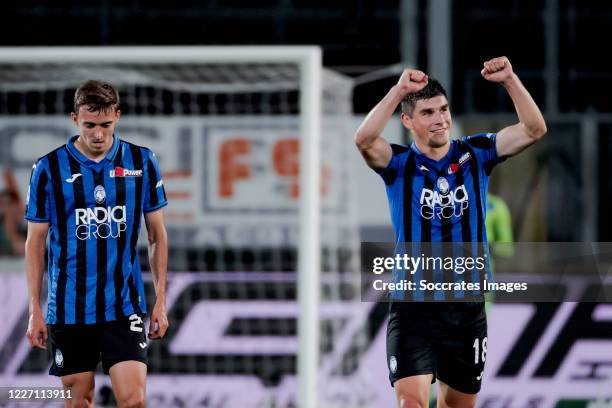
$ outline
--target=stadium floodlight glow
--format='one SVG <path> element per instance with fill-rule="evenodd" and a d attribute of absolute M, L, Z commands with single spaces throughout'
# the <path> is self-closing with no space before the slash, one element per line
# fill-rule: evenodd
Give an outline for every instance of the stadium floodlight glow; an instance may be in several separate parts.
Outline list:
<path fill-rule="evenodd" d="M 317 377 L 319 357 L 319 316 L 320 246 L 320 154 L 322 95 L 322 67 L 321 48 L 314 46 L 187 46 L 114 47 L 0 47 L 0 64 L 25 64 L 33 67 L 39 64 L 111 64 L 118 66 L 133 64 L 162 64 L 166 65 L 250 63 L 257 64 L 295 64 L 299 70 L 299 128 L 301 140 L 300 151 L 300 180 L 298 267 L 298 296 L 299 304 L 298 333 L 298 380 L 299 384 L 298 399 L 300 407 L 313 408 L 318 406 Z M 49 86 L 64 84 L 76 78 L 49 78 Z M 1 85 L 7 90 L 13 85 L 8 80 Z M 24 80 L 18 85 L 26 88 L 30 85 Z M 222 83 L 216 89 L 223 89 Z"/>

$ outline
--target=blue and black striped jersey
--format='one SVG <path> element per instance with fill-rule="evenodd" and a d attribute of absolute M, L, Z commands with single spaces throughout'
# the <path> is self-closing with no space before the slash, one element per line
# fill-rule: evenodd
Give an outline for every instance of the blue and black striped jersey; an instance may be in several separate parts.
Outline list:
<path fill-rule="evenodd" d="M 112 147 L 105 158 L 99 162 L 91 161 L 75 148 L 74 142 L 78 136 L 74 136 L 64 145 L 39 159 L 33 167 L 27 199 L 25 218 L 29 221 L 49 223 L 48 278 L 48 305 L 46 318 L 47 324 L 92 324 L 111 321 L 137 313 L 146 314 L 144 290 L 137 250 L 137 242 L 143 213 L 151 212 L 168 205 L 156 156 L 151 150 L 128 143 L 115 136 Z"/>
<path fill-rule="evenodd" d="M 494 133 L 482 133 L 451 141 L 449 152 L 440 161 L 435 161 L 422 154 L 414 143 L 410 147 L 392 144 L 393 156 L 388 166 L 379 172 L 386 185 L 389 207 L 396 238 L 396 253 L 402 253 L 401 244 L 410 243 L 411 256 L 418 257 L 424 253 L 432 256 L 432 251 L 452 251 L 454 247 L 468 247 L 474 256 L 487 254 L 485 221 L 486 213 L 486 198 L 489 176 L 494 166 L 504 160 L 497 155 Z M 473 282 L 481 282 L 484 274 L 490 280 L 488 261 L 483 271 L 472 270 L 470 275 L 453 274 L 445 276 L 435 276 L 441 271 L 419 270 L 407 278 L 405 271 L 395 271 L 394 280 L 399 281 L 407 279 L 418 283 L 421 279 L 432 282 L 439 281 L 450 282 L 462 279 Z M 412 296 L 412 300 L 441 300 L 450 298 L 465 298 L 461 290 L 451 294 L 439 292 L 429 293 L 417 290 L 412 292 L 392 293 L 392 298 Z"/>

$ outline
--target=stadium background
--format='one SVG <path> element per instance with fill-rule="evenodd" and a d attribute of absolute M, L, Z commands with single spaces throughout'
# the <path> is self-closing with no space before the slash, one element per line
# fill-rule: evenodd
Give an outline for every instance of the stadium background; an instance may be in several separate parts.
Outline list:
<path fill-rule="evenodd" d="M 321 45 L 324 65 L 337 75 L 329 75 L 336 88 L 337 108 L 329 108 L 337 120 L 334 146 L 342 176 L 331 185 L 334 203 L 350 202 L 349 210 L 338 224 L 334 244 L 324 248 L 324 270 L 334 270 L 335 278 L 354 271 L 355 242 L 392 240 L 383 185 L 361 162 L 350 138 L 363 116 L 395 82 L 401 63 L 419 67 L 448 85 L 457 133 L 497 130 L 514 119 L 512 104 L 503 89 L 479 78 L 483 60 L 505 54 L 545 114 L 549 131 L 545 141 L 495 170 L 490 189 L 505 200 L 511 212 L 515 241 L 610 241 L 610 181 L 612 145 L 611 60 L 604 55 L 612 14 L 612 7 L 605 1 L 382 1 L 233 1 L 139 2 L 55 5 L 33 1 L 5 7 L 0 18 L 0 46 L 106 45 Z M 291 120 L 270 132 L 271 119 L 258 132 L 243 137 L 257 143 L 260 178 L 239 190 L 229 202 L 221 193 L 211 205 L 239 209 L 235 215 L 204 220 L 195 236 L 185 207 L 170 207 L 170 285 L 175 287 L 168 306 L 173 327 L 164 345 L 151 345 L 149 399 L 163 406 L 295 406 L 296 307 L 292 277 L 296 268 L 296 228 L 286 214 L 296 208 L 295 144 L 284 136 L 296 130 Z M 609 304 L 495 304 L 490 317 L 490 343 L 481 406 L 587 406 L 587 401 L 612 399 L 612 314 Z M 157 95 L 162 113 L 146 122 L 157 136 L 152 137 L 135 118 L 149 116 L 145 101 L 157 98 L 138 87 L 123 89 L 124 133 L 157 150 L 172 201 L 188 202 L 192 187 L 214 190 L 224 169 L 223 156 L 214 156 L 231 137 L 219 131 L 206 139 L 210 160 L 197 163 L 182 160 L 193 145 L 180 135 L 184 114 L 191 115 L 187 126 L 200 127 L 202 118 L 215 116 L 219 130 L 246 114 L 253 114 L 248 101 L 225 99 L 209 102 L 180 100 L 178 119 L 163 113 L 167 100 Z M 321 397 L 340 406 L 389 406 L 393 396 L 387 382 L 384 358 L 384 304 L 355 304 L 352 311 L 340 302 L 331 306 L 322 319 L 322 364 L 337 378 Z M 12 173 L 22 201 L 26 191 L 32 151 L 47 151 L 62 142 L 70 127 L 61 117 L 69 112 L 70 89 L 54 94 L 53 111 L 40 108 L 42 98 L 26 88 L 22 92 L 0 91 L 0 163 L 3 173 L 2 189 L 12 188 Z M 7 247 L 0 263 L 0 300 L 5 316 L 0 324 L 0 385 L 54 384 L 44 373 L 50 360 L 43 352 L 29 351 L 23 335 L 28 320 L 23 260 Z M 295 94 L 265 99 L 268 115 L 294 115 Z M 396 121 L 388 126 L 388 138 L 402 142 L 408 138 Z M 99 376 L 97 398 L 104 403 L 108 397 L 108 380 Z M 266 217 L 239 213 L 244 208 L 267 208 Z M 343 289 L 337 289 L 327 297 L 343 300 Z M 35 81 L 44 90 L 44 75 L 34 75 Z M 267 197 L 251 203 L 254 190 Z M 14 77 L 4 74 L 4 85 Z M 347 334 L 358 340 L 346 343 Z"/>

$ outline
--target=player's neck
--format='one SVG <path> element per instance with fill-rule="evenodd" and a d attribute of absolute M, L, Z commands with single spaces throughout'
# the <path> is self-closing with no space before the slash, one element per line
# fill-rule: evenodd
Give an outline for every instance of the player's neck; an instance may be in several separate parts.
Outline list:
<path fill-rule="evenodd" d="M 420 152 L 431 160 L 438 161 L 445 157 L 448 153 L 450 149 L 450 141 L 444 145 L 440 147 L 435 147 L 424 145 L 417 140 L 415 140 L 416 146 Z"/>
<path fill-rule="evenodd" d="M 103 160 L 106 156 L 112 147 L 112 144 L 106 149 L 102 152 L 94 152 L 87 148 L 86 144 L 82 140 L 80 136 L 75 140 L 74 145 L 78 151 L 82 154 L 88 159 L 93 161 L 97 163 Z"/>

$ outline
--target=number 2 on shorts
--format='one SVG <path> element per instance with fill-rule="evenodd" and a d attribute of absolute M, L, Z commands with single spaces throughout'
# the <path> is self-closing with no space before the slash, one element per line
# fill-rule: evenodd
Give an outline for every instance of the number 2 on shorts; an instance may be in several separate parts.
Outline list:
<path fill-rule="evenodd" d="M 131 331 L 137 332 L 141 332 L 143 331 L 143 327 L 141 327 L 137 326 L 143 324 L 143 321 L 141 317 L 136 314 L 133 314 L 129 316 L 129 320 L 131 321 L 130 328 Z"/>

